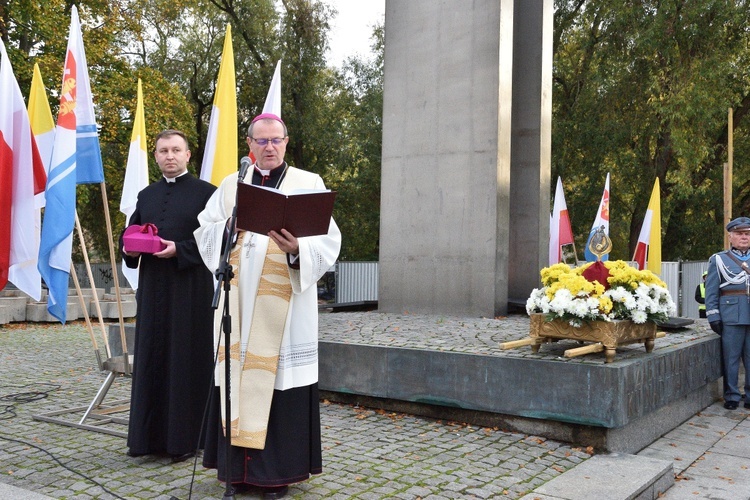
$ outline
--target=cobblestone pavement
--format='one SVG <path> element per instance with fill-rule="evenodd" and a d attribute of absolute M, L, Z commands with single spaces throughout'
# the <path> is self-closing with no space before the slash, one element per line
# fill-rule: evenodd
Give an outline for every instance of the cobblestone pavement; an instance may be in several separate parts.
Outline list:
<path fill-rule="evenodd" d="M 81 321 L 62 326 L 58 324 L 7 324 L 0 329 L 0 482 L 59 499 L 223 498 L 224 488 L 212 472 L 190 462 L 173 465 L 167 457 L 127 457 L 125 438 L 32 419 L 53 411 L 85 407 L 91 402 L 106 376 L 97 369 L 90 335 Z M 436 499 L 475 498 L 518 498 L 590 457 L 593 452 L 535 436 L 332 403 L 323 400 L 321 407 L 324 473 L 290 488 L 290 498 Z M 523 316 L 495 319 L 485 319 L 369 313 L 321 314 L 321 340 L 471 352 L 507 356 L 530 356 L 530 348 L 501 351 L 497 343 L 526 337 L 529 320 Z M 129 398 L 130 380 L 121 376 L 114 383 L 104 402 Z M 657 340 L 657 350 L 704 333 L 699 329 Z M 559 358 L 565 347 L 552 343 L 535 356 Z M 591 355 L 565 361 L 602 363 L 603 355 Z M 634 355 L 637 346 L 618 349 L 618 357 Z M 65 418 L 77 423 L 82 411 Z M 236 495 L 240 498 L 254 498 L 258 495 Z"/>
<path fill-rule="evenodd" d="M 542 345 L 538 354 L 533 354 L 529 346 L 503 351 L 501 344 L 508 341 L 525 339 L 529 332 L 529 319 L 525 314 L 496 318 L 477 318 L 416 314 L 388 314 L 376 312 L 353 312 L 349 313 L 320 314 L 321 340 L 346 343 L 418 349 L 425 349 L 510 357 L 532 357 L 536 359 L 552 359 L 572 363 L 585 363 L 604 364 L 606 359 L 601 352 L 574 358 L 563 358 L 564 350 L 579 346 L 576 341 L 566 340 Z M 689 328 L 683 328 L 669 331 L 665 337 L 656 339 L 654 350 L 664 349 L 705 336 L 714 335 L 705 319 L 699 319 Z M 641 356 L 644 352 L 643 344 L 632 344 L 618 347 L 616 356 L 617 360 Z"/>

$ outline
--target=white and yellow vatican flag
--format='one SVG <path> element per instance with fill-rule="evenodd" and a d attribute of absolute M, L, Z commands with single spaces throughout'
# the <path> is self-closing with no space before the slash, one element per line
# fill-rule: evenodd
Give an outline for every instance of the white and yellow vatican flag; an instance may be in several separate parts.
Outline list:
<path fill-rule="evenodd" d="M 236 81 L 231 34 L 231 25 L 227 25 L 222 55 L 212 110 L 209 123 L 209 130 L 205 145 L 205 150 L 199 178 L 218 186 L 226 176 L 238 170 L 238 139 Z"/>
<path fill-rule="evenodd" d="M 120 210 L 126 217 L 126 227 L 130 224 L 130 219 L 136 207 L 138 193 L 148 185 L 148 166 L 147 143 L 142 88 L 142 83 L 139 78 L 137 90 L 137 104 L 125 174 L 120 205 Z M 138 288 L 138 270 L 122 265 L 122 271 L 133 290 Z"/>

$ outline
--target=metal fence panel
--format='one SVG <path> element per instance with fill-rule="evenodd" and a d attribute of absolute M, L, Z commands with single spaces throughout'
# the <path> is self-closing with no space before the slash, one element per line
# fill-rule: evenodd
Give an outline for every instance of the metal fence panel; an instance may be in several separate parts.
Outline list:
<path fill-rule="evenodd" d="M 337 265 L 335 294 L 337 303 L 347 303 L 365 301 L 374 301 L 378 300 L 378 262 L 339 262 Z"/>
<path fill-rule="evenodd" d="M 680 310 L 680 262 L 662 262 L 660 279 L 665 282 L 672 298 L 677 307 L 676 316 L 680 316 L 679 312 Z"/>
<path fill-rule="evenodd" d="M 708 269 L 708 260 L 704 261 L 687 261 L 681 262 L 682 281 L 681 286 L 680 316 L 695 319 L 699 318 L 698 309 L 698 302 L 695 301 L 695 293 L 697 286 L 702 282 L 702 273 Z"/>

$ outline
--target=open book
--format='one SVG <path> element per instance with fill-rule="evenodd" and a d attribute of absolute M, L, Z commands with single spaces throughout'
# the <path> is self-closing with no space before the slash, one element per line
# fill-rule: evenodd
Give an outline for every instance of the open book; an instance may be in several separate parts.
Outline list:
<path fill-rule="evenodd" d="M 283 193 L 277 189 L 261 186 L 239 183 L 237 194 L 238 198 L 237 207 L 237 228 L 265 235 L 272 230 L 279 232 L 283 227 L 296 237 L 301 237 L 327 234 L 332 213 L 336 192 L 329 190 L 298 190 L 288 193 Z"/>

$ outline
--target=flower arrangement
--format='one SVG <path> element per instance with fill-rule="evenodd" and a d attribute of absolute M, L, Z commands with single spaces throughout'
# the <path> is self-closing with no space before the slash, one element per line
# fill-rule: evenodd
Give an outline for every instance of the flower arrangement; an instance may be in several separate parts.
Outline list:
<path fill-rule="evenodd" d="M 623 260 L 591 263 L 573 269 L 567 264 L 558 264 L 542 269 L 541 277 L 543 288 L 533 290 L 526 304 L 527 313 L 544 313 L 548 320 L 557 319 L 567 320 L 573 327 L 579 327 L 586 321 L 598 321 L 630 320 L 637 324 L 664 321 L 677 310 L 665 283 L 649 270 L 639 270 L 629 265 Z M 590 280 L 585 276 L 586 272 L 592 265 L 605 266 L 606 286 L 597 280 Z"/>

